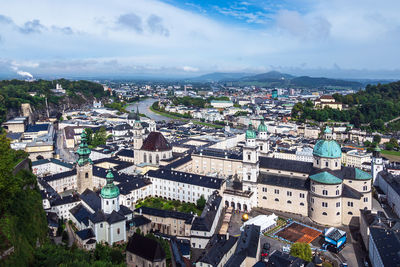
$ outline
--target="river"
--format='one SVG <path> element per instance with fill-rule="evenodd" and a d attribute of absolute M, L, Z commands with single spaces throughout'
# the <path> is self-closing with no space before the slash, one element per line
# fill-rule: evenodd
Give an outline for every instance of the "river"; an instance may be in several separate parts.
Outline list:
<path fill-rule="evenodd" d="M 155 120 L 156 121 L 162 121 L 162 120 L 166 121 L 170 121 L 172 119 L 155 113 L 150 110 L 150 106 L 155 102 L 159 100 L 158 99 L 152 98 L 147 98 L 147 99 L 131 104 L 126 108 L 128 111 L 135 110 L 136 112 L 136 107 L 138 107 L 140 113 L 144 114 L 151 119 Z"/>

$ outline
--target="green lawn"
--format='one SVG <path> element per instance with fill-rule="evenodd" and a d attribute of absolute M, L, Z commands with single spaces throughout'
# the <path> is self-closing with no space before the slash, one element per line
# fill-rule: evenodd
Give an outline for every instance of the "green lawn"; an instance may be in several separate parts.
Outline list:
<path fill-rule="evenodd" d="M 183 203 L 177 200 L 167 200 L 160 198 L 156 198 L 152 197 L 139 202 L 136 204 L 135 208 L 138 208 L 143 206 L 147 207 L 160 209 L 165 210 L 171 210 L 188 213 L 192 212 L 200 216 L 202 212 L 202 210 L 198 209 L 195 204 L 191 203 Z"/>
<path fill-rule="evenodd" d="M 170 114 L 166 112 L 163 112 L 156 110 L 151 106 L 150 105 L 150 110 L 155 113 L 160 115 L 163 116 L 174 119 L 179 120 L 186 122 L 191 121 L 195 124 L 207 126 L 215 128 L 223 128 L 223 126 L 222 125 L 218 125 L 210 123 L 203 122 L 191 119 L 188 119 L 180 117 Z"/>
<path fill-rule="evenodd" d="M 380 152 L 383 154 L 398 156 L 400 156 L 400 151 L 383 150 Z"/>

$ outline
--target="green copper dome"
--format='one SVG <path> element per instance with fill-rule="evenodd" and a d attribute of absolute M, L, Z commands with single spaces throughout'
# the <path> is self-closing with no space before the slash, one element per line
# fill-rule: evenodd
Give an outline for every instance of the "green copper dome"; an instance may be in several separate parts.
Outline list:
<path fill-rule="evenodd" d="M 267 132 L 267 127 L 264 123 L 264 121 L 263 119 L 258 127 L 258 132 Z"/>
<path fill-rule="evenodd" d="M 309 176 L 310 179 L 316 182 L 324 184 L 338 184 L 342 183 L 342 180 L 339 178 L 325 171 L 326 172 L 323 172 Z"/>
<path fill-rule="evenodd" d="M 82 166 L 88 163 L 92 163 L 91 159 L 89 157 L 91 153 L 91 151 L 88 147 L 87 140 L 87 136 L 85 131 L 83 131 L 81 135 L 81 142 L 77 151 L 76 152 L 76 153 L 79 157 L 77 163 L 81 166 Z"/>
<path fill-rule="evenodd" d="M 332 131 L 329 126 L 326 126 L 325 130 L 324 131 L 325 134 L 331 134 L 332 132 Z"/>
<path fill-rule="evenodd" d="M 250 121 L 247 131 L 246 129 L 246 139 L 256 139 L 256 132 L 255 132 L 251 123 Z"/>
<path fill-rule="evenodd" d="M 106 177 L 107 183 L 101 190 L 101 194 L 102 198 L 109 199 L 115 198 L 119 196 L 120 192 L 118 187 L 113 183 L 114 177 L 110 169 L 109 169 L 107 174 Z"/>
<path fill-rule="evenodd" d="M 328 158 L 341 158 L 342 153 L 340 145 L 335 141 L 333 140 L 318 140 L 313 150 L 313 155 L 316 156 Z"/>

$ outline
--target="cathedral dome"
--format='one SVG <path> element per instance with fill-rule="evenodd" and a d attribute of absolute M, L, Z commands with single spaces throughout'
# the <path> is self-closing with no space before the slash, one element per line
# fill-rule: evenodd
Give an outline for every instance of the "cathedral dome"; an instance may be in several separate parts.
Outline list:
<path fill-rule="evenodd" d="M 110 169 L 108 172 L 106 176 L 107 183 L 101 190 L 101 194 L 102 198 L 109 199 L 115 198 L 119 196 L 120 192 L 118 187 L 113 183 L 114 177 Z"/>
<path fill-rule="evenodd" d="M 342 153 L 340 145 L 335 141 L 333 140 L 318 140 L 313 150 L 313 155 L 316 156 L 327 158 L 341 158 Z"/>
<path fill-rule="evenodd" d="M 262 121 L 258 127 L 258 132 L 267 132 L 267 127 L 264 123 L 264 120 L 262 120 Z"/>
<path fill-rule="evenodd" d="M 246 139 L 256 139 L 256 132 L 255 132 L 251 123 L 250 121 L 248 129 L 246 131 Z"/>

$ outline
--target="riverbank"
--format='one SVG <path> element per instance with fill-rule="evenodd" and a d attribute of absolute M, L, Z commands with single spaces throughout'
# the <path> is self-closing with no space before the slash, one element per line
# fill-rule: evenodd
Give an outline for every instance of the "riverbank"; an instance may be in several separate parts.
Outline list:
<path fill-rule="evenodd" d="M 223 128 L 223 126 L 199 121 L 192 119 L 187 119 L 176 116 L 165 112 L 163 112 L 156 110 L 151 106 L 149 107 L 150 111 L 151 111 L 161 116 L 164 116 L 173 119 L 182 121 L 187 122 L 191 121 L 194 124 L 206 126 L 215 128 L 219 129 Z"/>

